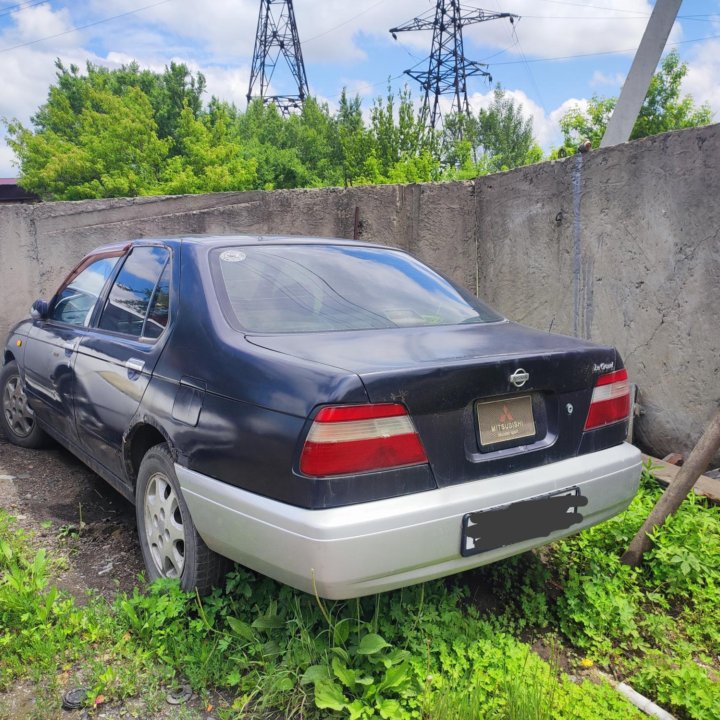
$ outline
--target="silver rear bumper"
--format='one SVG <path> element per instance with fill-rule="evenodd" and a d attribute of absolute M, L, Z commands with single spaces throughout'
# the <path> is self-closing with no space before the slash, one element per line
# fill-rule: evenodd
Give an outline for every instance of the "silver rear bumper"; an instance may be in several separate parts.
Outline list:
<path fill-rule="evenodd" d="M 195 525 L 208 547 L 232 560 L 299 589 L 331 599 L 342 599 L 370 594 L 436 578 L 493 562 L 575 533 L 625 510 L 637 491 L 641 470 L 640 451 L 627 443 L 612 448 L 520 472 L 390 499 L 324 510 L 308 510 L 265 498 L 176 465 L 178 479 Z M 583 520 L 569 529 L 466 557 L 460 554 L 463 515 L 558 491 L 576 486 L 589 502 L 582 510 Z"/>

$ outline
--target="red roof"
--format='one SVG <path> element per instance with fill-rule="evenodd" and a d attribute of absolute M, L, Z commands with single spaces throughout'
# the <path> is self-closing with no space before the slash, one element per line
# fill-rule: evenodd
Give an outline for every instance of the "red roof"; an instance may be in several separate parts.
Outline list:
<path fill-rule="evenodd" d="M 0 185 L 16 185 L 17 183 L 17 178 L 0 178 Z"/>

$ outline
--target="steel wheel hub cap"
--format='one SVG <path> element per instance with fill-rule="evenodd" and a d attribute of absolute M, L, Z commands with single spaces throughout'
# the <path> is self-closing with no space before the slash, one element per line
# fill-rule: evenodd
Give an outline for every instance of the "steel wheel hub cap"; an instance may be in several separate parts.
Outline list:
<path fill-rule="evenodd" d="M 144 499 L 144 513 L 146 538 L 155 567 L 163 577 L 180 578 L 184 569 L 185 557 L 185 533 L 177 495 L 167 477 L 162 473 L 155 473 L 148 482 Z"/>
<path fill-rule="evenodd" d="M 18 437 L 24 438 L 30 435 L 34 427 L 34 418 L 33 413 L 27 403 L 27 399 L 22 385 L 20 377 L 17 375 L 10 378 L 6 384 L 4 389 L 2 401 L 2 409 L 8 425 L 14 434 Z"/>

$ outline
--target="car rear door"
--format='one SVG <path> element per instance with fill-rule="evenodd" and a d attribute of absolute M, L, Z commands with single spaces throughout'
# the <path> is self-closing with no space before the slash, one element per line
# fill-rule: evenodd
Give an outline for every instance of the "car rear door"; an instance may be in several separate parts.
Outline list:
<path fill-rule="evenodd" d="M 171 249 L 161 245 L 140 245 L 134 247 L 125 258 L 94 321 L 94 327 L 79 341 L 75 363 L 75 416 L 79 441 L 82 448 L 118 478 L 125 479 L 121 452 L 123 439 L 136 413 L 168 335 L 172 264 Z"/>

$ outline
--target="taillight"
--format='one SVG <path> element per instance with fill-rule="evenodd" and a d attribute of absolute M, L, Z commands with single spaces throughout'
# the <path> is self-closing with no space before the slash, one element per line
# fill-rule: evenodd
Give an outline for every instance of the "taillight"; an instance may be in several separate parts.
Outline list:
<path fill-rule="evenodd" d="M 308 434 L 300 459 L 300 470 L 303 474 L 313 476 L 337 475 L 372 471 L 395 467 L 427 463 L 427 457 L 419 437 L 405 407 L 400 404 L 375 404 L 325 407 L 316 416 Z"/>
<path fill-rule="evenodd" d="M 627 419 L 630 411 L 630 388 L 626 369 L 622 369 L 599 376 L 594 387 L 590 406 L 584 430 L 589 430 Z"/>

